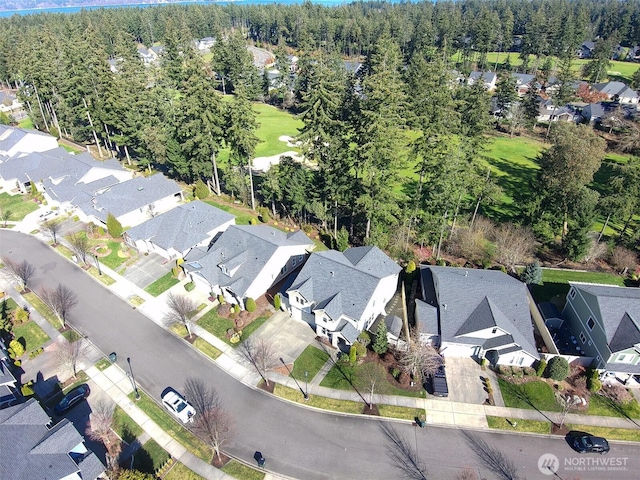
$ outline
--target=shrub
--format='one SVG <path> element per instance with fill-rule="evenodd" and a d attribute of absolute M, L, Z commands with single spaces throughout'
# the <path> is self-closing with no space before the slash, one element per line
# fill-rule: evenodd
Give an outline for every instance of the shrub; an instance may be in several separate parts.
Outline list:
<path fill-rule="evenodd" d="M 116 217 L 109 213 L 107 219 L 106 226 L 107 224 L 107 230 L 110 236 L 114 238 L 119 238 L 123 232 L 123 228 L 120 222 L 116 218 Z"/>
<path fill-rule="evenodd" d="M 514 373 L 509 365 L 498 365 L 498 373 L 502 375 L 509 376 L 510 376 Z"/>
<path fill-rule="evenodd" d="M 527 284 L 533 284 L 542 285 L 542 270 L 539 262 L 535 261 L 534 263 L 528 264 L 523 272 L 520 276 L 522 281 Z"/>
<path fill-rule="evenodd" d="M 543 376 L 547 366 L 547 362 L 544 358 L 539 361 L 538 362 L 536 368 L 536 374 L 539 378 Z"/>
<path fill-rule="evenodd" d="M 235 305 L 231 305 L 229 309 L 230 313 L 232 314 L 236 313 L 235 307 L 236 309 Z"/>
<path fill-rule="evenodd" d="M 386 353 L 388 349 L 387 328 L 385 322 L 381 321 L 375 334 L 375 337 L 372 348 L 375 353 L 380 354 Z"/>
<path fill-rule="evenodd" d="M 596 393 L 600 391 L 602 387 L 602 384 L 599 378 L 599 373 L 596 369 L 590 368 L 587 372 L 586 386 L 591 393 Z"/>
<path fill-rule="evenodd" d="M 195 284 L 193 282 L 189 282 L 185 284 L 184 287 L 187 292 L 191 292 L 195 288 Z"/>
<path fill-rule="evenodd" d="M 180 268 L 176 266 L 172 268 L 172 276 L 177 278 L 178 277 L 180 272 Z"/>
<path fill-rule="evenodd" d="M 274 296 L 274 307 L 276 310 L 280 310 L 281 306 L 281 298 L 279 293 Z"/>
<path fill-rule="evenodd" d="M 245 303 L 245 307 L 248 312 L 251 313 L 255 311 L 257 307 L 254 299 L 249 297 L 246 301 Z"/>
<path fill-rule="evenodd" d="M 210 193 L 209 189 L 205 183 L 202 179 L 198 179 L 198 180 L 195 185 L 194 190 L 194 194 L 196 198 L 200 199 L 204 199 L 208 197 Z"/>
<path fill-rule="evenodd" d="M 446 266 L 446 264 L 445 260 L 441 259 L 437 259 L 439 260 L 436 260 L 436 265 L 439 266 Z"/>
<path fill-rule="evenodd" d="M 32 386 L 33 386 L 33 381 L 29 381 L 21 387 L 21 392 L 24 397 L 29 397 L 34 395 L 35 393 Z"/>
<path fill-rule="evenodd" d="M 356 354 L 358 358 L 366 356 L 366 348 L 363 344 L 358 341 L 355 341 L 353 345 L 356 351 Z"/>
<path fill-rule="evenodd" d="M 258 222 L 257 219 L 252 217 L 250 220 L 250 225 L 257 225 Z"/>
<path fill-rule="evenodd" d="M 307 234 L 309 234 L 313 231 L 313 227 L 311 225 L 307 224 L 306 224 L 302 226 L 302 230 Z"/>
<path fill-rule="evenodd" d="M 350 347 L 349 354 L 349 362 L 351 365 L 355 365 L 357 358 L 357 351 L 355 345 L 353 345 Z"/>
<path fill-rule="evenodd" d="M 29 319 L 29 312 L 22 308 L 16 308 L 13 312 L 13 318 L 14 324 L 22 324 L 28 321 Z"/>
<path fill-rule="evenodd" d="M 100 237 L 104 236 L 105 232 L 105 231 L 104 227 L 101 227 L 101 226 L 97 228 L 97 235 Z"/>
<path fill-rule="evenodd" d="M 405 269 L 405 271 L 408 275 L 409 274 L 413 273 L 416 269 L 416 265 L 414 261 L 412 260 L 410 260 L 407 265 Z"/>
<path fill-rule="evenodd" d="M 397 379 L 399 376 L 401 372 L 399 368 L 393 368 L 392 372 L 391 372 L 393 377 Z"/>
<path fill-rule="evenodd" d="M 18 368 L 21 367 L 22 361 L 20 360 L 15 360 L 14 362 L 14 366 Z"/>
<path fill-rule="evenodd" d="M 536 370 L 532 367 L 524 367 L 523 369 L 524 375 L 528 376 L 532 376 L 536 375 Z"/>
<path fill-rule="evenodd" d="M 371 338 L 370 334 L 366 331 L 362 331 L 358 337 L 358 342 L 362 344 L 365 348 L 371 343 Z"/>
<path fill-rule="evenodd" d="M 514 377 L 518 378 L 522 378 L 524 374 L 522 367 L 512 366 L 512 372 Z"/>
<path fill-rule="evenodd" d="M 548 364 L 548 376 L 552 379 L 558 381 L 564 380 L 568 376 L 569 372 L 569 366 L 568 362 L 565 358 L 561 357 L 553 357 Z"/>
<path fill-rule="evenodd" d="M 29 357 L 30 359 L 34 358 L 42 353 L 43 353 L 44 349 L 41 347 L 39 347 L 39 348 L 29 353 Z"/>
<path fill-rule="evenodd" d="M 257 211 L 260 219 L 263 223 L 267 223 L 270 220 L 269 211 L 267 207 L 258 207 Z"/>
<path fill-rule="evenodd" d="M 220 305 L 221 305 L 225 304 L 225 300 L 223 295 L 221 294 L 220 293 L 217 297 L 217 299 Z"/>
<path fill-rule="evenodd" d="M 18 340 L 14 339 L 9 344 L 8 353 L 10 358 L 15 359 L 19 358 L 23 355 L 25 350 L 23 346 Z"/>

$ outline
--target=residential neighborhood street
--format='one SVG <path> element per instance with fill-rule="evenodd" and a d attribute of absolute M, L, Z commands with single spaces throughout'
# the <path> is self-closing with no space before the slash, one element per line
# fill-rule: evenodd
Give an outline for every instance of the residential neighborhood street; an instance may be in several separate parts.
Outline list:
<path fill-rule="evenodd" d="M 382 420 L 376 417 L 358 417 L 328 413 L 291 404 L 242 383 L 110 291 L 79 268 L 33 236 L 7 230 L 0 230 L 0 256 L 20 261 L 26 259 L 36 267 L 37 273 L 30 286 L 36 292 L 41 286 L 56 287 L 60 282 L 76 293 L 79 301 L 70 314 L 69 322 L 105 354 L 116 351 L 118 365 L 125 371 L 129 370 L 128 357 L 136 382 L 157 401 L 164 387 L 170 386 L 180 390 L 188 377 L 196 377 L 217 388 L 224 407 L 233 414 L 235 421 L 235 439 L 225 450 L 251 464 L 257 449 L 266 457 L 268 470 L 293 478 L 304 479 L 402 478 L 403 474 L 394 464 L 388 452 L 394 448 L 390 438 L 396 432 L 411 449 L 416 448 L 430 478 L 453 478 L 464 466 L 474 467 L 486 479 L 498 478 L 476 458 L 482 449 L 460 429 L 429 426 L 423 430 L 406 422 Z M 549 478 L 538 469 L 538 461 L 543 454 L 553 453 L 560 461 L 559 478 L 602 479 L 631 479 L 640 468 L 640 448 L 636 445 L 613 442 L 610 454 L 606 457 L 580 456 L 569 448 L 564 438 L 476 431 L 473 436 L 496 448 L 515 463 L 520 478 Z M 585 463 L 585 459 L 612 463 Z"/>

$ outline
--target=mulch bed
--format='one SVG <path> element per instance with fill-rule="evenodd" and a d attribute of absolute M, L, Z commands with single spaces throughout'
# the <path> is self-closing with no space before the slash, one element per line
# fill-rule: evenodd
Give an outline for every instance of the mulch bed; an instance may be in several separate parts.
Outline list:
<path fill-rule="evenodd" d="M 265 381 L 261 381 L 258 385 L 258 388 L 269 393 L 273 394 L 275 387 L 275 382 L 271 381 L 268 386 Z"/>
<path fill-rule="evenodd" d="M 194 334 L 190 336 L 188 334 L 184 337 L 183 337 L 188 343 L 193 344 L 195 344 L 194 343 L 198 337 L 196 334 Z"/>
<path fill-rule="evenodd" d="M 214 467 L 219 468 L 223 467 L 225 465 L 230 461 L 231 461 L 231 457 L 227 456 L 221 452 L 220 454 L 220 458 L 218 458 L 218 455 L 214 455 L 214 457 L 211 463 Z"/>
<path fill-rule="evenodd" d="M 379 416 L 379 411 L 377 405 L 373 404 L 371 409 L 369 406 L 366 402 L 362 414 L 366 415 L 370 415 Z"/>

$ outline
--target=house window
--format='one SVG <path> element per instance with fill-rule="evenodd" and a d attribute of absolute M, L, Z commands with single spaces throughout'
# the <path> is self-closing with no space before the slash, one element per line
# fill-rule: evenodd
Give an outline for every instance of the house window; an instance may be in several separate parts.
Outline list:
<path fill-rule="evenodd" d="M 497 330 L 497 328 L 493 328 L 491 333 L 494 334 L 496 334 Z"/>
<path fill-rule="evenodd" d="M 525 357 L 520 357 L 518 361 L 518 364 L 521 365 L 523 364 L 524 358 Z"/>
<path fill-rule="evenodd" d="M 292 268 L 296 266 L 297 262 L 297 258 L 295 257 L 293 257 L 292 262 Z"/>
<path fill-rule="evenodd" d="M 619 354 L 616 361 L 618 363 L 632 363 L 634 358 L 634 355 L 628 354 Z"/>
<path fill-rule="evenodd" d="M 588 326 L 590 330 L 594 330 L 593 329 L 595 325 L 595 322 L 592 317 L 589 317 L 588 321 L 587 322 L 587 326 Z"/>
<path fill-rule="evenodd" d="M 582 343 L 584 344 L 587 340 L 585 334 L 581 332 L 579 335 L 579 337 Z"/>
<path fill-rule="evenodd" d="M 304 259 L 304 255 L 300 255 L 297 257 L 299 262 L 302 262 Z"/>
<path fill-rule="evenodd" d="M 601 359 L 602 358 L 598 355 L 596 358 L 597 361 L 600 361 Z"/>
<path fill-rule="evenodd" d="M 575 289 L 573 288 L 572 287 L 569 293 L 569 296 L 572 300 L 575 297 L 576 293 Z"/>
<path fill-rule="evenodd" d="M 282 268 L 280 272 L 281 274 L 285 274 L 287 272 L 288 266 L 285 264 Z"/>
<path fill-rule="evenodd" d="M 589 347 L 590 346 L 592 346 L 592 342 L 590 339 L 588 342 Z"/>

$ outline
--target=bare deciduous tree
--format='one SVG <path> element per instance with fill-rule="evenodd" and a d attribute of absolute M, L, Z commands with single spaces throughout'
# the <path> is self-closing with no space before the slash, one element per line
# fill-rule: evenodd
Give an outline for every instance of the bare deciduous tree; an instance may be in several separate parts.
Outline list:
<path fill-rule="evenodd" d="M 386 373 L 384 366 L 375 362 L 370 362 L 363 365 L 358 371 L 356 381 L 358 385 L 367 390 L 369 397 L 368 405 L 370 410 L 373 408 L 373 397 L 379 383 L 385 379 Z"/>
<path fill-rule="evenodd" d="M 570 394 L 563 394 L 560 392 L 556 392 L 556 399 L 561 408 L 560 417 L 559 415 L 560 420 L 558 426 L 560 429 L 564 424 L 567 416 L 570 411 L 576 408 L 580 404 L 580 400 L 576 398 Z"/>
<path fill-rule="evenodd" d="M 241 352 L 246 361 L 252 365 L 265 382 L 267 386 L 269 386 L 268 373 L 276 368 L 281 363 L 272 344 L 262 339 L 255 341 L 249 338 L 242 343 L 241 348 Z"/>
<path fill-rule="evenodd" d="M 118 470 L 118 460 L 122 446 L 118 438 L 112 430 L 115 408 L 115 403 L 102 400 L 92 407 L 92 411 L 86 427 L 86 433 L 92 440 L 101 442 L 106 447 L 106 455 L 107 469 L 112 475 Z M 116 474 L 108 478 L 117 478 Z"/>
<path fill-rule="evenodd" d="M 478 475 L 476 471 L 469 467 L 464 467 L 461 472 L 460 472 L 456 475 L 455 480 L 478 480 Z"/>
<path fill-rule="evenodd" d="M 468 432 L 463 432 L 468 444 L 478 460 L 498 477 L 504 480 L 518 480 L 517 469 L 512 460 L 505 456 L 505 454 L 497 448 L 489 444 L 478 435 Z"/>
<path fill-rule="evenodd" d="M 636 254 L 632 251 L 626 248 L 621 246 L 616 246 L 611 255 L 611 261 L 614 267 L 623 273 L 629 270 L 635 270 L 638 264 L 638 258 Z"/>
<path fill-rule="evenodd" d="M 66 237 L 69 243 L 72 250 L 80 259 L 86 266 L 87 262 L 87 256 L 90 251 L 90 246 L 89 241 L 86 235 L 82 233 L 78 232 L 73 234 Z"/>
<path fill-rule="evenodd" d="M 196 411 L 196 414 L 191 429 L 199 436 L 203 437 L 211 446 L 219 461 L 221 461 L 221 448 L 230 440 L 233 435 L 233 420 L 230 414 L 221 407 L 218 395 L 215 389 L 208 387 L 203 381 L 194 378 L 190 378 L 185 382 L 184 391 L 186 396 Z"/>
<path fill-rule="evenodd" d="M 421 461 L 417 451 L 410 446 L 409 442 L 396 431 L 392 424 L 383 423 L 379 426 L 386 437 L 386 446 L 387 452 L 396 467 L 403 472 L 403 478 L 407 478 L 415 480 L 427 480 L 427 473 L 425 465 Z"/>
<path fill-rule="evenodd" d="M 73 342 L 69 342 L 65 340 L 59 342 L 58 348 L 56 351 L 56 355 L 58 366 L 64 370 L 70 370 L 74 379 L 77 377 L 77 366 L 78 362 L 84 353 L 86 349 L 85 345 L 82 339 Z"/>
<path fill-rule="evenodd" d="M 516 265 L 524 263 L 530 258 L 534 250 L 536 241 L 533 233 L 529 228 L 516 225 L 510 223 L 506 223 L 499 226 L 494 233 L 494 241 L 496 249 L 497 260 L 515 272 Z"/>
<path fill-rule="evenodd" d="M 471 229 L 463 225 L 455 229 L 447 243 L 447 248 L 453 255 L 465 257 L 472 262 L 477 262 L 489 257 L 489 252 L 487 248 L 488 243 L 483 231 L 479 229 Z"/>
<path fill-rule="evenodd" d="M 197 309 L 197 303 L 189 297 L 186 296 L 169 293 L 167 297 L 167 304 L 168 310 L 165 316 L 165 322 L 168 324 L 178 323 L 183 324 L 186 328 L 190 337 L 192 337 L 190 314 Z"/>
<path fill-rule="evenodd" d="M 412 340 L 409 345 L 405 350 L 400 352 L 399 361 L 399 366 L 404 372 L 413 376 L 414 380 L 420 381 L 423 375 L 432 376 L 438 369 L 443 362 L 442 358 L 438 353 L 433 346 L 419 340 L 419 335 L 415 330 L 412 334 Z"/>
<path fill-rule="evenodd" d="M 43 287 L 40 293 L 41 298 L 60 320 L 63 328 L 65 325 L 69 311 L 77 304 L 77 297 L 69 288 L 59 283 L 55 290 L 50 290 L 44 287 Z"/>
<path fill-rule="evenodd" d="M 598 235 L 592 232 L 589 234 L 590 240 L 590 245 L 583 259 L 587 263 L 592 263 L 602 258 L 606 255 L 607 251 L 607 244 L 598 242 Z"/>
<path fill-rule="evenodd" d="M 62 228 L 62 224 L 60 220 L 52 219 L 45 221 L 41 223 L 41 227 L 45 234 L 51 237 L 55 246 L 57 243 L 57 236 Z"/>
<path fill-rule="evenodd" d="M 1 259 L 7 273 L 19 286 L 20 290 L 25 290 L 28 286 L 30 281 L 36 273 L 36 270 L 34 266 L 26 260 L 19 262 L 15 262 L 7 257 L 2 257 Z"/>

